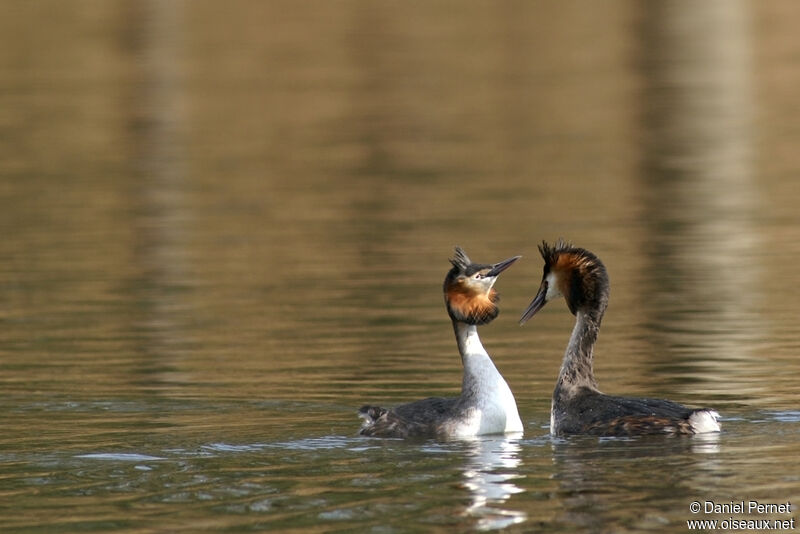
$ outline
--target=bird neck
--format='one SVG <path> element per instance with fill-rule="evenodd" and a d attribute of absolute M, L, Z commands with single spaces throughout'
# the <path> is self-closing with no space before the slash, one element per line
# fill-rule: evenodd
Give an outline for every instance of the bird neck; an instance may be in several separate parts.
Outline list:
<path fill-rule="evenodd" d="M 597 389 L 597 384 L 593 370 L 593 349 L 597 338 L 602 317 L 602 311 L 589 311 L 579 310 L 576 314 L 576 321 L 563 360 L 558 379 L 557 387 L 570 389 L 583 386 Z"/>
<path fill-rule="evenodd" d="M 478 334 L 477 326 L 458 321 L 452 321 L 464 369 L 462 388 L 462 396 L 476 395 L 480 391 L 485 390 L 487 385 L 502 379 L 491 358 L 482 344 Z"/>
<path fill-rule="evenodd" d="M 466 368 L 468 360 L 475 359 L 490 358 L 482 344 L 478 334 L 477 325 L 464 323 L 464 322 L 452 320 L 459 351 Z"/>

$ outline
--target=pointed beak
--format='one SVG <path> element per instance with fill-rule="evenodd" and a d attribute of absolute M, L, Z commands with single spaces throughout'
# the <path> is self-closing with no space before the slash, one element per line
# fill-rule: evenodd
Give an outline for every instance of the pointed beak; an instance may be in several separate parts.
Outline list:
<path fill-rule="evenodd" d="M 522 257 L 520 256 L 516 256 L 492 265 L 492 269 L 485 275 L 488 277 L 495 277 L 497 276 L 509 267 L 516 261 Z"/>
<path fill-rule="evenodd" d="M 547 301 L 546 298 L 548 287 L 547 281 L 543 281 L 538 292 L 530 304 L 525 310 L 522 315 L 519 322 L 522 325 L 536 314 L 540 310 L 543 308 Z"/>

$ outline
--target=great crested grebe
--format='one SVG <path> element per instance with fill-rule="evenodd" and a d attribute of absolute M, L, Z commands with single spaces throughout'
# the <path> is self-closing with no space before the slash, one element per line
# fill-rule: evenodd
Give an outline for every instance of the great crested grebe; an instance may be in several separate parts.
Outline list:
<path fill-rule="evenodd" d="M 609 280 L 604 264 L 592 253 L 559 240 L 553 247 L 544 242 L 539 249 L 545 262 L 542 281 L 537 294 L 520 319 L 521 325 L 532 317 L 549 301 L 560 296 L 565 298 L 569 309 L 577 319 L 569 341 L 552 398 L 550 429 L 552 435 L 585 434 L 604 436 L 628 436 L 646 434 L 692 434 L 719 431 L 718 412 L 708 409 L 692 409 L 668 400 L 611 396 L 600 392 L 593 372 L 593 349 L 609 297 Z"/>
<path fill-rule="evenodd" d="M 365 420 L 359 434 L 366 436 L 387 437 L 426 437 L 455 438 L 497 433 L 522 432 L 523 428 L 512 392 L 480 341 L 476 326 L 487 324 L 497 317 L 499 296 L 493 287 L 497 277 L 521 256 L 516 256 L 495 264 L 474 264 L 460 247 L 456 247 L 451 269 L 447 274 L 443 285 L 445 305 L 452 322 L 464 370 L 461 395 L 455 398 L 429 398 L 397 406 L 389 409 L 366 405 L 359 410 L 359 416 Z"/>

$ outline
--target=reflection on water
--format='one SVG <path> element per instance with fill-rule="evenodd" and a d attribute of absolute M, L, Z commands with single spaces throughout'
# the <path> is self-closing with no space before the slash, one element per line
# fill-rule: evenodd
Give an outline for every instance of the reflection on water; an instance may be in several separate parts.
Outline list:
<path fill-rule="evenodd" d="M 513 3 L 471 5 L 455 11 L 433 4 L 257 2 L 221 7 L 215 2 L 42 2 L 0 3 L 0 275 L 0 470 L 3 528 L 30 531 L 350 530 L 354 531 L 585 530 L 682 529 L 685 496 L 799 499 L 796 464 L 800 294 L 796 266 L 800 260 L 796 89 L 797 2 Z M 514 322 L 541 277 L 535 243 L 560 236 L 597 252 L 609 268 L 614 292 L 598 346 L 598 376 L 608 392 L 665 397 L 714 407 L 724 415 L 722 435 L 684 440 L 551 440 L 547 435 L 548 403 L 573 318 L 561 308 L 545 310 L 524 330 Z M 525 256 L 499 283 L 502 314 L 480 334 L 516 395 L 526 436 L 423 444 L 358 438 L 357 407 L 373 398 L 393 403 L 458 392 L 462 371 L 440 289 L 454 244 L 485 257 Z"/>
<path fill-rule="evenodd" d="M 691 452 L 699 454 L 708 454 L 719 453 L 720 449 L 719 445 L 720 441 L 720 435 L 717 433 L 707 433 L 695 436 L 698 439 L 693 439 L 691 443 Z"/>
<path fill-rule="evenodd" d="M 524 491 L 513 482 L 524 475 L 519 475 L 521 462 L 519 455 L 521 448 L 518 438 L 504 437 L 476 439 L 469 442 L 473 447 L 467 457 L 467 463 L 464 467 L 464 485 L 470 492 L 472 496 L 470 505 L 466 509 L 466 514 L 479 518 L 476 525 L 479 530 L 499 529 L 524 522 L 526 518 L 525 512 L 509 509 L 504 504 L 511 496 Z"/>
<path fill-rule="evenodd" d="M 673 522 L 672 517 L 684 507 L 665 507 L 664 503 L 679 500 L 685 496 L 703 494 L 699 487 L 727 471 L 718 457 L 720 436 L 711 434 L 691 438 L 679 437 L 664 439 L 641 438 L 637 439 L 622 438 L 556 440 L 552 446 L 555 477 L 558 483 L 558 491 L 563 497 L 563 509 L 557 521 L 568 527 L 590 529 L 602 524 L 617 524 L 636 531 L 665 528 Z M 626 510 L 633 507 L 639 508 L 639 514 L 629 514 Z M 650 486 L 656 480 L 658 487 L 645 490 L 643 486 Z M 682 473 L 679 478 L 672 473 Z M 633 476 L 638 472 L 645 476 Z"/>
<path fill-rule="evenodd" d="M 734 380 L 736 361 L 756 361 L 752 341 L 764 338 L 763 326 L 756 313 L 758 294 L 750 289 L 757 286 L 762 275 L 758 260 L 759 238 L 754 219 L 760 204 L 754 168 L 752 37 L 746 2 L 708 2 L 696 7 L 682 2 L 649 4 L 644 11 L 643 39 L 644 113 L 647 142 L 645 146 L 643 179 L 644 211 L 649 232 L 646 248 L 649 253 L 645 269 L 650 297 L 646 304 L 653 330 L 653 353 L 687 369 L 680 377 L 692 379 L 691 388 L 725 395 Z M 736 394 L 757 397 L 764 388 L 739 382 Z M 696 369 L 713 370 L 716 377 Z"/>

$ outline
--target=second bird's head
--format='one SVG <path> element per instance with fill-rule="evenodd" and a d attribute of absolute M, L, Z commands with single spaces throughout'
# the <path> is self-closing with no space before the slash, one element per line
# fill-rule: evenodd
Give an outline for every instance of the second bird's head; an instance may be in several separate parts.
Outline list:
<path fill-rule="evenodd" d="M 493 286 L 499 275 L 522 256 L 516 256 L 494 264 L 473 263 L 461 247 L 456 247 L 454 258 L 449 261 L 453 266 L 446 276 L 444 283 L 444 297 L 448 313 L 454 321 L 475 325 L 482 325 L 491 322 L 499 313 L 498 305 L 499 295 Z"/>
<path fill-rule="evenodd" d="M 548 302 L 558 297 L 564 297 L 571 312 L 575 315 L 579 312 L 591 313 L 598 322 L 606 308 L 609 292 L 609 279 L 604 265 L 593 253 L 585 249 L 574 246 L 560 239 L 555 245 L 551 246 L 544 242 L 538 247 L 545 263 L 541 282 L 538 292 L 521 317 L 520 324 L 524 323 L 536 314 Z"/>

